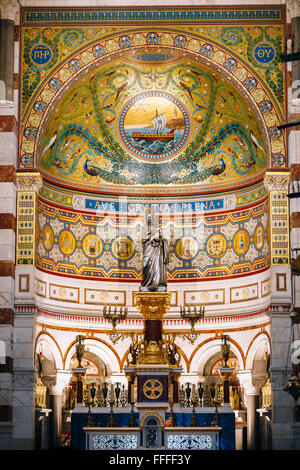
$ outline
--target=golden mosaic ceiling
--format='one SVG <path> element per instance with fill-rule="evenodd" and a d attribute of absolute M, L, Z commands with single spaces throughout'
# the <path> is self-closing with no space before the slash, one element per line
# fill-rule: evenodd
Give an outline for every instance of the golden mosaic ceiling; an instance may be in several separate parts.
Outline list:
<path fill-rule="evenodd" d="M 71 188 L 104 192 L 117 192 L 121 188 L 129 193 L 132 187 L 136 193 L 143 192 L 144 188 L 162 188 L 174 188 L 174 195 L 179 188 L 194 186 L 201 192 L 215 192 L 251 184 L 261 179 L 268 162 L 268 151 L 256 113 L 239 91 L 218 73 L 191 59 L 165 52 L 143 51 L 135 55 L 118 57 L 111 60 L 78 79 L 58 101 L 48 121 L 41 139 L 39 167 L 43 175 L 48 181 Z"/>

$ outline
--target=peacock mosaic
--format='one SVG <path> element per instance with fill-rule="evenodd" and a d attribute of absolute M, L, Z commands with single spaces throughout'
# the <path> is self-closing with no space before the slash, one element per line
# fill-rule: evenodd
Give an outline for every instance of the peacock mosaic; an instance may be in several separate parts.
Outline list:
<path fill-rule="evenodd" d="M 39 231 L 36 262 L 36 266 L 43 271 L 70 276 L 110 280 L 141 280 L 142 240 L 144 236 L 145 213 L 127 212 L 110 213 L 102 210 L 84 212 L 61 208 L 40 198 L 38 204 L 38 221 Z M 168 266 L 168 280 L 175 281 L 189 279 L 195 280 L 232 277 L 266 270 L 270 264 L 267 228 L 268 218 L 268 199 L 249 206 L 227 212 L 201 212 L 157 214 L 164 236 L 169 240 L 170 258 Z"/>

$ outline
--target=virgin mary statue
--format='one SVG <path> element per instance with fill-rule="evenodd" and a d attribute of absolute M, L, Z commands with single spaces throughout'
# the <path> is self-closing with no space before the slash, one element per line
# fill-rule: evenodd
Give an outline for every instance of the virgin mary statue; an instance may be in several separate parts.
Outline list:
<path fill-rule="evenodd" d="M 140 291 L 167 291 L 167 278 L 166 267 L 169 257 L 169 249 L 167 240 L 162 237 L 161 229 L 153 231 L 151 229 L 151 217 L 149 214 L 148 221 L 148 237 L 143 242 L 143 268 L 142 281 Z"/>

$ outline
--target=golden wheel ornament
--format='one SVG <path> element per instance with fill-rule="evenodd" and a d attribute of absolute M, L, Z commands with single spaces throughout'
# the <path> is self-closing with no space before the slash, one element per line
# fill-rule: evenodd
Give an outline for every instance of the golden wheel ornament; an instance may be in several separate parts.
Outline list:
<path fill-rule="evenodd" d="M 163 391 L 163 387 L 161 383 L 161 382 L 156 379 L 150 379 L 145 382 L 145 383 L 143 387 L 143 392 L 146 397 L 150 399 L 156 399 L 160 397 Z"/>

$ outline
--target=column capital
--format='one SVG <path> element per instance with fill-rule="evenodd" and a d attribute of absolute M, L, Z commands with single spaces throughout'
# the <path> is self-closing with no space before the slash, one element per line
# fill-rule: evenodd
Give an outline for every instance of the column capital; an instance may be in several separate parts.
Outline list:
<path fill-rule="evenodd" d="M 19 0 L 0 0 L 1 19 L 7 19 L 11 20 L 15 22 L 15 18 L 17 13 L 18 12 L 20 7 L 20 3 Z"/>
<path fill-rule="evenodd" d="M 288 192 L 289 188 L 290 177 L 290 173 L 287 169 L 287 171 L 273 171 L 269 170 L 271 171 L 266 171 L 264 179 L 264 184 L 268 190 L 269 191 L 273 191 Z"/>
<path fill-rule="evenodd" d="M 42 377 L 43 382 L 45 383 L 49 391 L 50 395 L 62 395 L 63 390 L 68 384 L 72 375 L 73 374 L 69 371 L 65 370 L 57 370 L 56 380 L 55 381 L 55 376 L 53 377 Z"/>
<path fill-rule="evenodd" d="M 41 174 L 38 172 L 17 172 L 16 175 L 16 183 L 17 191 L 21 192 L 24 191 L 28 192 L 29 191 L 38 192 L 41 187 L 43 182 Z"/>
<path fill-rule="evenodd" d="M 241 385 L 244 389 L 247 395 L 259 395 L 261 387 L 263 386 L 266 381 L 267 377 L 266 374 L 254 375 L 251 370 L 247 370 L 243 371 L 240 371 L 237 375 Z"/>

